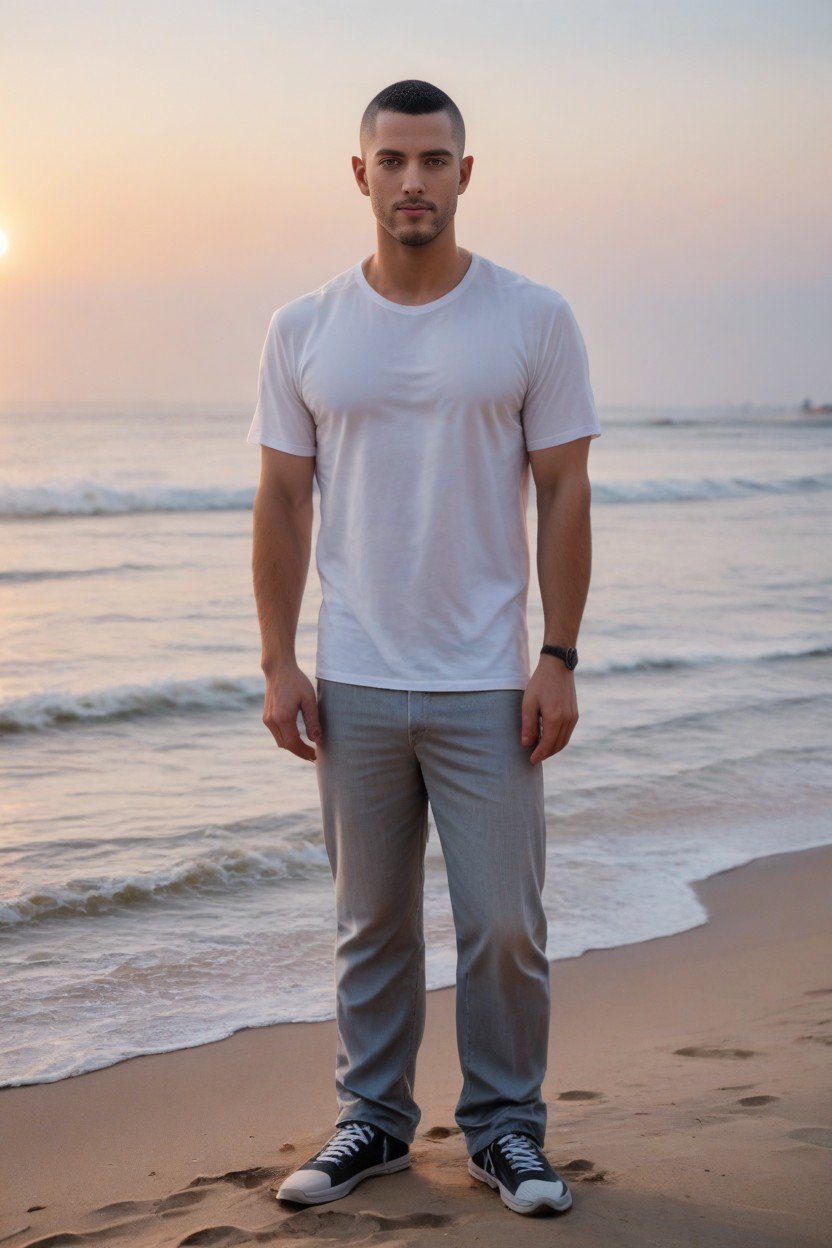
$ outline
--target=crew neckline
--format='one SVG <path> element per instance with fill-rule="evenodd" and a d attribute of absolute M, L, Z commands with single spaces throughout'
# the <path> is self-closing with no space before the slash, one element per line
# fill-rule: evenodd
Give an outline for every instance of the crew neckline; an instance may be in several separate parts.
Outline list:
<path fill-rule="evenodd" d="M 370 256 L 365 256 L 353 266 L 354 277 L 359 287 L 375 302 L 381 306 L 406 315 L 420 315 L 445 305 L 463 293 L 471 283 L 479 264 L 480 255 L 472 250 L 468 268 L 456 286 L 442 296 L 426 303 L 415 305 L 402 304 L 384 297 L 371 286 L 364 274 L 362 265 Z"/>

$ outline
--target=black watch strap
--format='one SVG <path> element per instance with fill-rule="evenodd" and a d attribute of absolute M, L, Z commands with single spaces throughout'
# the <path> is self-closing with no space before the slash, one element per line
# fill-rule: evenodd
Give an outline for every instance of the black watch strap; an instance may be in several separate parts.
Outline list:
<path fill-rule="evenodd" d="M 578 660 L 578 656 L 577 649 L 573 647 L 565 647 L 548 645 L 544 644 L 541 649 L 540 654 L 550 654 L 562 659 L 568 668 L 572 671 L 577 666 Z"/>

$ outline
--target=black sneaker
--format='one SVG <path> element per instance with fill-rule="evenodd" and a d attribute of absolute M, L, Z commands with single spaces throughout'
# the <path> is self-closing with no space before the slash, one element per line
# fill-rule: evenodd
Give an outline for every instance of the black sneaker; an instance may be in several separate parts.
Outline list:
<path fill-rule="evenodd" d="M 392 1173 L 410 1166 L 411 1159 L 408 1144 L 390 1135 L 372 1123 L 356 1120 L 343 1120 L 324 1147 L 283 1181 L 275 1198 L 306 1204 L 326 1203 L 344 1197 L 359 1183 L 370 1176 Z"/>
<path fill-rule="evenodd" d="M 468 1159 L 468 1170 L 472 1176 L 494 1188 L 498 1188 L 503 1202 L 508 1208 L 523 1214 L 533 1213 L 546 1206 L 561 1212 L 572 1206 L 572 1196 L 564 1180 L 557 1174 L 533 1137 L 525 1133 L 512 1131 L 503 1134 Z"/>

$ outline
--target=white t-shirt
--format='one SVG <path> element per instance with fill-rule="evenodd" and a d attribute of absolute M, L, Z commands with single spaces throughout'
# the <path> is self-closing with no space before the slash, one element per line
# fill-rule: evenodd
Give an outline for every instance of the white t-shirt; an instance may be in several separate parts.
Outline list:
<path fill-rule="evenodd" d="M 526 514 L 530 471 L 527 451 L 600 435 L 585 346 L 570 305 L 558 291 L 474 254 L 462 280 L 443 297 L 418 305 L 403 305 L 383 297 L 365 280 L 361 260 L 317 289 L 283 304 L 272 316 L 261 358 L 258 401 L 246 441 L 316 458 L 315 472 L 320 492 L 320 524 L 315 554 L 322 590 L 315 675 L 333 681 L 407 690 L 524 689 L 530 677 L 527 607 L 530 561 Z"/>

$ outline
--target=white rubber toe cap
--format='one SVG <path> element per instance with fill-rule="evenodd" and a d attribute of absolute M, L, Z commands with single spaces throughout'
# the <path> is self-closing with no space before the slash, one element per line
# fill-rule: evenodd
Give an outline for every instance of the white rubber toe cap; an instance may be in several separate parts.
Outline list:
<path fill-rule="evenodd" d="M 514 1194 L 514 1199 L 523 1202 L 535 1202 L 546 1199 L 550 1199 L 559 1202 L 566 1198 L 568 1190 L 565 1183 L 560 1180 L 556 1182 L 550 1180 L 528 1179 L 521 1183 Z"/>
<path fill-rule="evenodd" d="M 278 1198 L 293 1199 L 295 1194 L 303 1196 L 320 1195 L 331 1190 L 332 1185 L 330 1176 L 322 1171 L 309 1169 L 298 1171 L 289 1176 L 281 1186 L 277 1194 Z"/>

